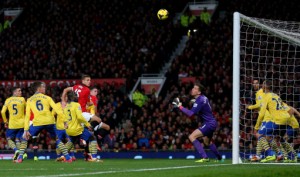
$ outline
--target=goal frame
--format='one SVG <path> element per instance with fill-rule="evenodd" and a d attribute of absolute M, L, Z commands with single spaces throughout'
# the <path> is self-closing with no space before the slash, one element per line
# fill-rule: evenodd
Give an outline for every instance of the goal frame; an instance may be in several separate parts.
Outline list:
<path fill-rule="evenodd" d="M 233 126 L 232 135 L 232 164 L 237 164 L 242 163 L 240 156 L 239 142 L 240 138 L 239 136 L 240 128 L 239 130 L 240 112 L 240 36 L 241 22 L 243 22 L 256 27 L 265 32 L 273 34 L 277 37 L 282 39 L 290 43 L 297 45 L 299 45 L 300 43 L 299 39 L 289 36 L 289 34 L 293 34 L 295 33 L 279 30 L 281 29 L 275 29 L 259 22 L 256 19 L 248 17 L 238 12 L 234 12 L 233 21 L 233 91 L 233 106 L 232 104 L 233 110 L 233 115 L 232 128 Z"/>

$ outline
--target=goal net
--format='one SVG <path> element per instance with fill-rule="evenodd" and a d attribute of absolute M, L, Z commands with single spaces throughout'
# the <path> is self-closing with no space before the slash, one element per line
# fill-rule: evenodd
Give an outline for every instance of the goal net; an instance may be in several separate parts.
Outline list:
<path fill-rule="evenodd" d="M 248 17 L 236 12 L 234 15 L 233 68 L 233 143 L 233 164 L 249 162 L 251 155 L 256 154 L 256 149 L 257 139 L 254 133 L 254 127 L 258 115 L 258 111 L 250 110 L 246 110 L 246 105 L 251 105 L 255 104 L 255 91 L 252 85 L 253 80 L 259 80 L 260 84 L 267 79 L 272 81 L 273 92 L 278 94 L 285 103 L 299 110 L 300 106 L 299 102 L 300 100 L 300 22 L 292 22 Z M 298 144 L 294 143 L 295 148 L 297 149 Z"/>

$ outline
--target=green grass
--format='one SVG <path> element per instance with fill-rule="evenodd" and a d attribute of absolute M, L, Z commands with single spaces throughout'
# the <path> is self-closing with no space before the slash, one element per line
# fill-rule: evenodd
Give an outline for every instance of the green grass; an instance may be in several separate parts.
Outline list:
<path fill-rule="evenodd" d="M 283 176 L 293 177 L 299 176 L 300 170 L 300 164 L 249 164 L 231 165 L 231 161 L 225 161 L 224 163 L 218 162 L 211 162 L 202 164 L 196 163 L 192 160 L 178 159 L 167 160 L 163 159 L 137 160 L 125 159 L 127 160 L 119 159 L 105 160 L 104 163 L 92 163 L 86 162 L 80 159 L 71 164 L 55 162 L 52 160 L 42 160 L 35 162 L 32 160 L 26 160 L 21 164 L 15 164 L 11 161 L 5 160 L 0 161 L 0 177 L 9 176 L 67 176 L 89 176 L 128 177 L 164 177 L 168 176 L 173 177 L 205 177 L 209 176 L 218 177 L 258 177 L 262 176 L 266 177 Z"/>

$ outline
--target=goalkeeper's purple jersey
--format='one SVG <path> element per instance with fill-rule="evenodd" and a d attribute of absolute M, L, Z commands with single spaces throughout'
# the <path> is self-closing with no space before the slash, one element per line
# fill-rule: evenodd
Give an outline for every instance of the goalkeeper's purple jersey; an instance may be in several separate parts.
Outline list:
<path fill-rule="evenodd" d="M 215 127 L 217 126 L 217 122 L 214 116 L 213 115 L 211 107 L 209 103 L 209 101 L 207 97 L 203 95 L 200 95 L 196 100 L 191 110 L 185 109 L 187 108 L 182 108 L 181 111 L 190 117 L 191 116 L 195 114 L 201 118 L 202 123 L 208 125 Z"/>

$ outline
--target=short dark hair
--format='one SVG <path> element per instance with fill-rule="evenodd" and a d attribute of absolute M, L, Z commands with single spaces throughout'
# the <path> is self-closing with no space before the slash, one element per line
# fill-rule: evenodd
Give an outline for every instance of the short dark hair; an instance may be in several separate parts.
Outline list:
<path fill-rule="evenodd" d="M 273 90 L 273 82 L 270 80 L 265 80 L 266 89 L 267 87 L 269 90 Z"/>
<path fill-rule="evenodd" d="M 95 86 L 90 87 L 90 90 L 96 89 L 99 90 L 99 88 L 98 87 L 94 85 Z"/>
<path fill-rule="evenodd" d="M 77 102 L 78 98 L 75 92 L 71 91 L 70 90 L 67 94 L 68 103 L 69 102 L 73 101 Z"/>
<path fill-rule="evenodd" d="M 20 87 L 16 86 L 11 88 L 11 92 L 12 94 L 18 89 L 22 87 Z"/>
<path fill-rule="evenodd" d="M 200 91 L 204 93 L 206 90 L 206 89 L 201 83 L 197 82 L 193 84 L 196 86 L 198 86 L 199 90 Z"/>
<path fill-rule="evenodd" d="M 32 82 L 31 87 L 34 92 L 36 92 L 39 87 L 42 87 L 40 86 L 44 83 L 40 81 L 37 81 L 33 83 Z"/>
<path fill-rule="evenodd" d="M 83 80 L 88 77 L 90 78 L 90 76 L 86 74 L 84 74 L 81 76 L 81 80 Z"/>

